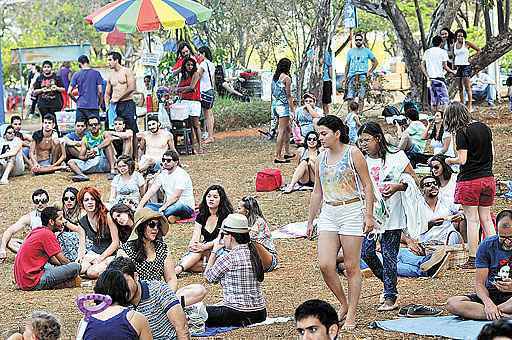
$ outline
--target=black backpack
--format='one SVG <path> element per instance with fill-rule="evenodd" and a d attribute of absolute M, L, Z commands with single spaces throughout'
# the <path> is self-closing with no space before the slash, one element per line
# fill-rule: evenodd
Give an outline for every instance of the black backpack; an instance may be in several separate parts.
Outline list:
<path fill-rule="evenodd" d="M 391 105 L 387 105 L 389 106 L 385 106 L 382 112 L 382 116 L 385 117 L 391 117 L 400 115 L 400 114 L 399 110 L 395 107 Z"/>

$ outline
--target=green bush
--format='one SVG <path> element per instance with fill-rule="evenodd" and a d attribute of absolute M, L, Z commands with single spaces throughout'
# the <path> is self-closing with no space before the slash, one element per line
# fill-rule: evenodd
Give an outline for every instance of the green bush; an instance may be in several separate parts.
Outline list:
<path fill-rule="evenodd" d="M 217 97 L 213 109 L 215 120 L 215 127 L 216 131 L 236 130 L 247 128 L 252 128 L 260 126 L 269 122 L 271 117 L 270 110 L 270 102 L 265 102 L 260 100 L 254 99 L 250 102 L 242 102 L 227 98 L 223 98 Z"/>

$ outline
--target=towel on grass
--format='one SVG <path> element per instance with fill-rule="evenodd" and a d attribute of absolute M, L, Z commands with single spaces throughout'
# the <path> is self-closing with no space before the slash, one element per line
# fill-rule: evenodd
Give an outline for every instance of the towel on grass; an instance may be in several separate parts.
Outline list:
<path fill-rule="evenodd" d="M 380 328 L 384 330 L 405 333 L 409 333 L 426 336 L 440 336 L 455 339 L 476 339 L 481 330 L 490 321 L 482 321 L 468 320 L 455 316 L 443 316 L 439 317 L 404 318 L 393 320 L 378 321 L 374 322 L 369 326 L 372 328 Z"/>
<path fill-rule="evenodd" d="M 208 337 L 217 335 L 222 333 L 226 333 L 234 330 L 240 327 L 206 327 L 205 332 L 198 334 L 193 334 L 192 337 Z M 247 326 L 250 327 L 255 327 L 274 324 L 277 323 L 285 323 L 293 320 L 293 317 L 277 317 L 275 318 L 268 318 L 262 322 Z"/>
<path fill-rule="evenodd" d="M 307 238 L 307 220 L 302 222 L 296 222 L 288 224 L 277 229 L 271 232 L 271 235 L 273 239 Z M 316 224 L 316 220 L 314 220 L 313 224 Z"/>

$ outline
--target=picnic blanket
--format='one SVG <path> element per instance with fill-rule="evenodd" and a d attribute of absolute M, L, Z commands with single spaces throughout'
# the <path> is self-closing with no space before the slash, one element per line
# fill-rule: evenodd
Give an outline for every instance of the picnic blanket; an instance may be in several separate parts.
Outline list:
<path fill-rule="evenodd" d="M 307 234 L 307 220 L 302 222 L 296 222 L 288 224 L 277 229 L 271 232 L 272 239 L 306 238 Z M 316 218 L 313 223 L 316 224 Z"/>
<path fill-rule="evenodd" d="M 378 321 L 374 322 L 369 326 L 372 328 L 380 328 L 384 330 L 405 333 L 409 333 L 426 336 L 440 336 L 455 339 L 476 339 L 481 330 L 490 321 L 480 321 L 468 320 L 455 316 L 442 316 L 440 317 L 403 318 L 392 320 Z"/>
<path fill-rule="evenodd" d="M 241 327 L 206 327 L 205 332 L 198 334 L 193 334 L 192 337 L 208 337 L 217 335 L 222 333 L 226 333 L 235 330 Z M 293 317 L 277 317 L 275 318 L 268 318 L 264 321 L 260 323 L 254 324 L 247 327 L 255 327 L 274 324 L 277 323 L 285 323 L 293 320 Z"/>

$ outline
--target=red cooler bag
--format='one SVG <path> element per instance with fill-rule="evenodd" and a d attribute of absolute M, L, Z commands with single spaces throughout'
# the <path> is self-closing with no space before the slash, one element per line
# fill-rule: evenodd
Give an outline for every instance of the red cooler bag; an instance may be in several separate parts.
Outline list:
<path fill-rule="evenodd" d="M 267 168 L 262 170 L 257 173 L 256 178 L 256 192 L 266 192 L 273 191 L 279 189 L 282 185 L 282 178 L 281 171 L 278 169 Z"/>

